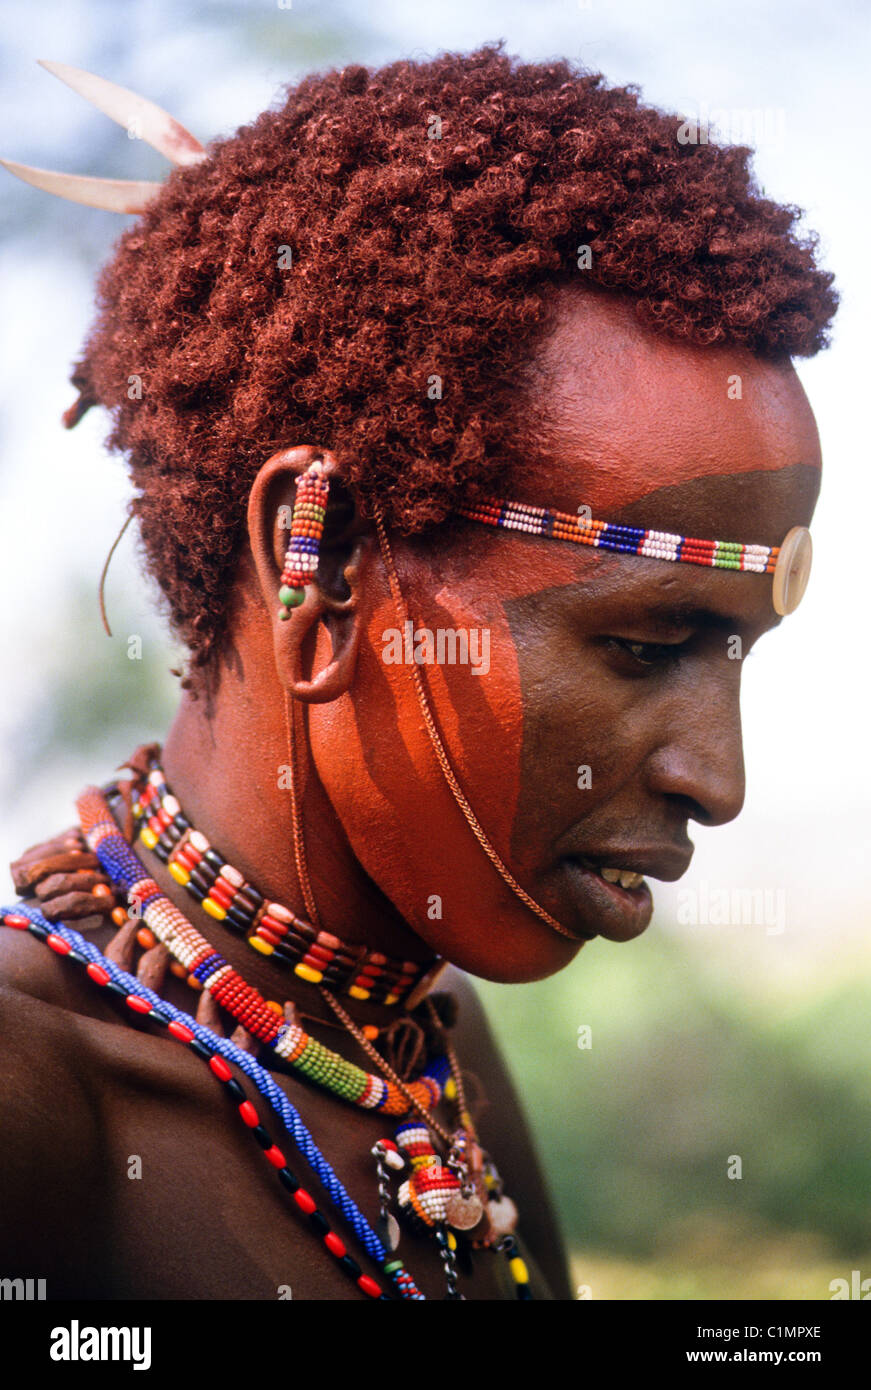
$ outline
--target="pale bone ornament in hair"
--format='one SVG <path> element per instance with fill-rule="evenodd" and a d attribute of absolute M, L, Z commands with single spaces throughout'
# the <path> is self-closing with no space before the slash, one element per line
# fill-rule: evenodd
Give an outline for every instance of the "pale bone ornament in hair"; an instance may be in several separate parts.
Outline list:
<path fill-rule="evenodd" d="M 159 106 L 129 90 L 100 77 L 69 65 L 39 60 L 41 65 L 115 121 L 163 155 L 175 166 L 182 167 L 197 163 L 206 158 L 206 151 L 196 138 Z M 3 159 L 0 163 L 15 176 L 37 188 L 70 201 L 110 211 L 131 214 L 141 213 L 147 204 L 162 188 L 162 183 L 92 177 L 46 170 Z"/>

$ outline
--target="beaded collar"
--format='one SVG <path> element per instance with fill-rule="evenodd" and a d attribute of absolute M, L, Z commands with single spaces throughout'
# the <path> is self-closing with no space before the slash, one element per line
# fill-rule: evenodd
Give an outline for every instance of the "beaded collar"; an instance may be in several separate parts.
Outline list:
<path fill-rule="evenodd" d="M 295 975 L 309 983 L 324 986 L 355 999 L 392 1006 L 404 1003 L 406 1007 L 433 968 L 436 957 L 427 962 L 397 961 L 361 945 L 352 945 L 316 927 L 278 902 L 267 900 L 191 824 L 168 787 L 158 760 L 152 757 L 149 772 L 132 807 L 135 830 L 143 846 L 155 853 L 171 874 L 213 919 L 224 922 L 258 952 L 292 968 Z"/>

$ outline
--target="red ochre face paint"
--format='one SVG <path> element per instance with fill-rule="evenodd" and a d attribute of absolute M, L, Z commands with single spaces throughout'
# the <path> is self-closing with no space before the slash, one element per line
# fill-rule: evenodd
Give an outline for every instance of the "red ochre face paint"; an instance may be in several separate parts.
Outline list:
<path fill-rule="evenodd" d="M 779 620 L 771 605 L 772 577 L 703 569 L 502 532 L 460 520 L 424 537 L 394 541 L 409 610 L 418 625 L 488 628 L 491 668 L 479 679 L 459 664 L 425 668 L 432 705 L 463 786 L 487 834 L 527 891 L 578 937 L 631 938 L 650 921 L 649 889 L 609 887 L 581 861 L 670 880 L 684 873 L 691 855 L 688 820 L 720 825 L 739 813 L 745 791 L 738 702 L 741 662 L 727 658 L 727 636 L 740 635 L 744 650 Z M 809 525 L 819 485 L 820 459 L 814 420 L 793 369 L 736 351 L 683 346 L 648 334 L 618 302 L 569 296 L 534 368 L 525 466 L 511 478 L 511 496 L 571 511 L 587 503 L 596 517 L 699 536 L 778 545 L 793 525 Z M 445 789 L 421 723 L 407 671 L 379 661 L 381 632 L 397 620 L 376 561 L 372 571 L 371 615 L 351 721 L 334 707 L 312 712 L 313 748 L 356 854 L 427 943 L 473 973 L 504 980 L 537 978 L 563 966 L 577 948 L 535 919 L 499 880 Z M 432 894 L 442 899 L 442 918 L 426 917 Z M 729 378 L 741 376 L 741 397 L 729 398 Z"/>

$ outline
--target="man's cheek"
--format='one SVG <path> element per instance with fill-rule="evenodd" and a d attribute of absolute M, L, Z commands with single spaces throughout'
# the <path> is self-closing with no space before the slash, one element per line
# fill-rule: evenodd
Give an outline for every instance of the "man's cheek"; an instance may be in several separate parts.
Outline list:
<path fill-rule="evenodd" d="M 423 673 L 448 753 L 472 807 L 491 839 L 504 848 L 508 845 L 519 797 L 524 712 L 517 649 L 504 609 L 498 604 L 485 613 L 466 608 L 457 592 L 445 591 L 435 595 L 438 621 L 455 632 L 454 650 L 467 658 L 461 661 L 426 664 Z"/>

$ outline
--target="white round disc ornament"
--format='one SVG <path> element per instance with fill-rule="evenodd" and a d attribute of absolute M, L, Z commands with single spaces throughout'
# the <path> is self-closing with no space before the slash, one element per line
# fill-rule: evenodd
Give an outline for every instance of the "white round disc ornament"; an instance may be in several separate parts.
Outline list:
<path fill-rule="evenodd" d="M 787 615 L 796 609 L 806 589 L 812 561 L 812 545 L 810 533 L 806 527 L 796 526 L 789 531 L 781 546 L 773 576 L 772 600 L 775 611 L 781 615 Z"/>

